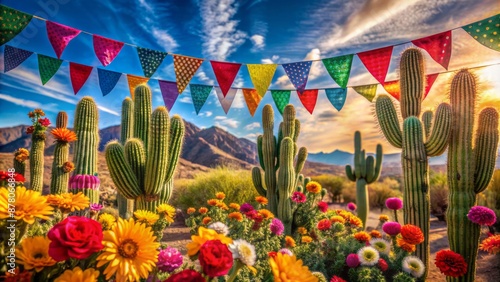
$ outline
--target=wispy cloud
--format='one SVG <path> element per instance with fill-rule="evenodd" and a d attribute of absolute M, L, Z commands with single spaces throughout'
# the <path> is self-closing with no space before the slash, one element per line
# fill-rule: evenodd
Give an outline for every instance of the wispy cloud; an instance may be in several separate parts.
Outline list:
<path fill-rule="evenodd" d="M 233 118 L 229 118 L 225 116 L 218 116 L 214 117 L 215 122 L 214 124 L 226 130 L 229 128 L 233 128 L 234 129 L 239 127 L 240 121 L 237 120 Z"/>
<path fill-rule="evenodd" d="M 38 102 L 30 100 L 25 99 L 21 99 L 4 94 L 0 94 L 0 99 L 13 103 L 19 106 L 30 108 L 32 109 L 37 108 L 44 108 L 45 110 L 49 110 L 46 104 L 42 104 Z"/>
<path fill-rule="evenodd" d="M 265 37 L 259 34 L 255 34 L 250 37 L 251 43 L 252 41 L 253 46 L 251 50 L 253 52 L 257 52 L 262 50 L 265 46 Z"/>
<path fill-rule="evenodd" d="M 260 123 L 258 122 L 254 122 L 245 126 L 245 130 L 254 130 L 252 129 L 260 128 Z"/>
<path fill-rule="evenodd" d="M 216 82 L 212 79 L 210 79 L 204 71 L 200 69 L 200 70 L 197 71 L 195 75 L 200 81 L 204 82 L 209 85 L 212 85 Z"/>

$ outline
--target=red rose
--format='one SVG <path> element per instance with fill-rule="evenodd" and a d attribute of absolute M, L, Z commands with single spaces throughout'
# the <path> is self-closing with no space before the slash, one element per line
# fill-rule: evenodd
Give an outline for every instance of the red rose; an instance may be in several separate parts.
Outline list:
<path fill-rule="evenodd" d="M 206 282 L 205 278 L 199 273 L 191 269 L 186 269 L 176 274 L 171 275 L 168 279 L 167 279 L 162 282 Z"/>
<path fill-rule="evenodd" d="M 384 259 L 380 258 L 378 261 L 378 267 L 384 272 L 388 269 L 388 265 L 386 261 Z"/>
<path fill-rule="evenodd" d="M 226 275 L 231 268 L 233 263 L 233 258 L 232 254 L 226 245 L 219 240 L 209 240 L 202 245 L 200 249 L 198 259 L 203 269 L 203 272 L 210 277 L 216 277 Z"/>
<path fill-rule="evenodd" d="M 15 182 L 25 182 L 25 179 L 23 175 L 19 173 L 15 173 L 14 176 Z"/>
<path fill-rule="evenodd" d="M 26 133 L 29 134 L 33 133 L 34 131 L 34 126 L 30 126 L 26 129 Z"/>
<path fill-rule="evenodd" d="M 47 118 L 39 118 L 38 121 L 39 122 L 41 126 L 46 127 L 47 127 L 51 124 L 49 119 Z"/>
<path fill-rule="evenodd" d="M 324 231 L 330 229 L 331 225 L 331 223 L 329 219 L 322 219 L 324 220 L 320 220 L 317 224 L 317 228 L 322 231 Z"/>
<path fill-rule="evenodd" d="M 49 254 L 55 261 L 63 261 L 71 258 L 80 259 L 84 259 L 88 257 L 92 254 L 99 251 L 103 248 L 102 242 L 103 236 L 101 225 L 96 221 L 85 217 L 73 216 L 69 216 L 61 222 L 52 227 L 48 233 L 48 237 L 51 241 L 49 248 Z"/>
<path fill-rule="evenodd" d="M 321 212 L 326 212 L 328 209 L 328 204 L 326 202 L 322 201 L 321 201 L 318 203 L 318 207 Z"/>

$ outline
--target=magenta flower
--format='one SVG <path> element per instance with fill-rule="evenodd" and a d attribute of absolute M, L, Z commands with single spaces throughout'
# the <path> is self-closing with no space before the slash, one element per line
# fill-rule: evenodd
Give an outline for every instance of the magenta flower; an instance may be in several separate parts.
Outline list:
<path fill-rule="evenodd" d="M 403 205 L 403 201 L 399 198 L 395 197 L 390 197 L 392 198 L 388 198 L 385 203 L 387 208 L 393 210 L 398 210 L 402 209 Z"/>
<path fill-rule="evenodd" d="M 251 204 L 247 203 L 245 203 L 240 206 L 240 212 L 245 213 L 247 213 L 254 210 L 254 208 Z"/>
<path fill-rule="evenodd" d="M 158 260 L 157 265 L 158 269 L 164 272 L 168 272 L 170 273 L 177 269 L 178 268 L 183 264 L 183 256 L 176 248 L 168 247 L 165 249 L 161 250 L 159 254 L 158 255 Z"/>
<path fill-rule="evenodd" d="M 352 253 L 347 256 L 346 261 L 347 266 L 351 268 L 354 268 L 360 265 L 360 261 L 358 255 L 353 253 Z"/>
<path fill-rule="evenodd" d="M 90 210 L 96 212 L 100 211 L 103 207 L 103 205 L 96 203 L 92 203 L 94 204 L 90 204 Z"/>
<path fill-rule="evenodd" d="M 271 223 L 270 225 L 270 229 L 273 234 L 278 235 L 278 236 L 283 234 L 284 229 L 284 225 L 283 224 L 278 218 L 273 218 Z"/>
<path fill-rule="evenodd" d="M 306 202 L 306 196 L 301 192 L 296 191 L 296 192 L 293 193 L 291 198 L 292 200 L 293 201 L 297 203 L 302 203 Z"/>
<path fill-rule="evenodd" d="M 469 211 L 467 215 L 468 218 L 474 223 L 481 225 L 491 226 L 491 225 L 495 224 L 496 220 L 496 216 L 494 211 L 486 207 L 482 206 L 473 206 Z"/>
<path fill-rule="evenodd" d="M 321 200 L 318 204 L 318 209 L 322 212 L 324 213 L 325 212 L 328 210 L 328 204 L 326 202 L 322 201 Z"/>
<path fill-rule="evenodd" d="M 51 124 L 49 119 L 47 118 L 39 118 L 38 121 L 39 122 L 41 126 L 46 127 L 47 127 Z"/>
<path fill-rule="evenodd" d="M 98 177 L 93 175 L 74 175 L 70 177 L 69 182 L 69 189 L 77 190 L 82 189 L 90 189 L 95 190 L 99 189 L 100 185 L 100 181 Z"/>
<path fill-rule="evenodd" d="M 351 212 L 356 210 L 357 208 L 356 204 L 352 203 L 354 202 L 349 202 L 347 205 L 348 210 L 352 211 Z"/>
<path fill-rule="evenodd" d="M 292 251 L 286 248 L 283 248 L 281 249 L 277 252 L 291 256 L 293 256 L 293 255 Z"/>
<path fill-rule="evenodd" d="M 385 233 L 391 236 L 395 236 L 399 234 L 401 231 L 401 225 L 397 222 L 387 222 L 383 224 L 382 228 Z"/>

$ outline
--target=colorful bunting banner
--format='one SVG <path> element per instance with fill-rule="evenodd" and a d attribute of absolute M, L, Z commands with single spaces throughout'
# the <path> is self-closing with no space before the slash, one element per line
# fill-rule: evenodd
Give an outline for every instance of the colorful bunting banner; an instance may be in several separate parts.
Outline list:
<path fill-rule="evenodd" d="M 242 90 L 247 106 L 252 117 L 253 117 L 258 106 L 262 98 L 255 89 L 253 89 L 243 88 Z"/>
<path fill-rule="evenodd" d="M 203 59 L 194 58 L 185 56 L 173 55 L 174 66 L 174 70 L 176 74 L 176 80 L 178 89 L 180 95 L 185 89 L 196 72 L 203 62 Z"/>
<path fill-rule="evenodd" d="M 272 97 L 281 115 L 283 115 L 283 113 L 285 106 L 289 103 L 291 91 L 289 90 L 271 90 Z"/>
<path fill-rule="evenodd" d="M 225 113 L 227 114 L 233 102 L 238 89 L 234 88 L 229 89 L 229 90 L 224 97 L 224 95 L 221 90 L 220 87 L 216 86 L 214 88 L 215 90 L 220 103 Z"/>
<path fill-rule="evenodd" d="M 27 14 L 22 12 L 0 4 L 0 17 L 1 21 L 0 28 L 0 46 L 6 43 L 12 39 L 16 36 L 28 25 L 32 18 L 32 15 Z"/>
<path fill-rule="evenodd" d="M 17 67 L 33 54 L 33 52 L 17 48 L 7 45 L 5 46 L 4 55 L 4 72 L 7 72 Z"/>
<path fill-rule="evenodd" d="M 339 111 L 343 108 L 343 106 L 345 103 L 347 92 L 347 88 L 331 88 L 329 89 L 325 89 L 325 92 L 328 99 L 335 108 Z"/>
<path fill-rule="evenodd" d="M 46 28 L 49 40 L 58 58 L 60 58 L 64 50 L 72 39 L 79 35 L 81 31 L 61 24 L 49 21 L 46 21 Z"/>
<path fill-rule="evenodd" d="M 212 90 L 213 86 L 202 85 L 198 84 L 190 84 L 190 90 L 192 98 L 196 113 L 198 115 L 200 110 L 203 106 Z"/>
<path fill-rule="evenodd" d="M 131 93 L 131 98 L 134 99 L 134 92 L 136 87 L 141 84 L 145 84 L 148 82 L 149 78 L 148 78 L 127 74 L 127 79 L 129 87 L 130 95 Z"/>
<path fill-rule="evenodd" d="M 97 68 L 98 72 L 98 78 L 101 91 L 103 95 L 104 96 L 105 96 L 111 92 L 114 88 L 121 77 L 123 73 L 120 73 L 103 69 Z"/>
<path fill-rule="evenodd" d="M 138 55 L 145 77 L 146 77 L 150 78 L 156 71 L 159 66 L 160 66 L 164 59 L 168 54 L 168 53 L 150 49 L 145 48 L 137 47 L 137 51 Z"/>
<path fill-rule="evenodd" d="M 388 70 L 392 54 L 393 46 L 390 46 L 382 48 L 359 53 L 357 54 L 360 59 L 367 69 L 374 77 L 378 81 L 382 84 L 384 83 Z"/>
<path fill-rule="evenodd" d="M 353 86 L 352 88 L 359 94 L 366 98 L 368 101 L 372 102 L 374 97 L 376 96 L 377 84 L 373 84 L 371 85 Z"/>
<path fill-rule="evenodd" d="M 473 38 L 483 45 L 493 50 L 500 51 L 500 14 L 491 17 L 462 27 L 466 32 L 470 34 Z"/>
<path fill-rule="evenodd" d="M 173 106 L 179 95 L 178 92 L 177 85 L 175 82 L 158 80 L 159 84 L 159 85 L 166 108 L 170 111 Z"/>
<path fill-rule="evenodd" d="M 387 92 L 393 97 L 399 101 L 400 99 L 400 91 L 399 80 L 392 80 L 394 81 L 389 81 L 385 82 L 382 85 Z"/>
<path fill-rule="evenodd" d="M 272 81 L 275 72 L 278 64 L 247 64 L 247 68 L 254 87 L 262 98 L 265 94 L 268 88 Z"/>
<path fill-rule="evenodd" d="M 215 75 L 219 85 L 224 95 L 225 95 L 230 88 L 242 64 L 232 63 L 222 62 L 210 61 Z"/>
<path fill-rule="evenodd" d="M 124 44 L 124 43 L 100 36 L 93 34 L 93 44 L 95 53 L 97 57 L 104 67 L 110 64 L 120 52 Z"/>
<path fill-rule="evenodd" d="M 309 72 L 313 61 L 303 61 L 305 62 L 300 62 L 285 64 L 282 65 L 287 75 L 292 83 L 300 95 L 304 91 L 307 83 Z"/>
<path fill-rule="evenodd" d="M 435 73 L 437 74 L 431 74 L 426 76 L 426 86 L 425 90 L 424 99 L 426 98 L 432 87 L 439 74 L 440 73 Z"/>
<path fill-rule="evenodd" d="M 75 63 L 71 62 L 70 63 L 70 76 L 72 85 L 74 92 L 75 96 L 77 94 L 83 85 L 84 85 L 93 69 L 93 67 Z"/>
<path fill-rule="evenodd" d="M 38 55 L 38 62 L 40 77 L 43 85 L 45 85 L 53 76 L 58 70 L 61 65 L 63 61 L 59 59 L 39 54 Z"/>
<path fill-rule="evenodd" d="M 412 41 L 413 44 L 420 48 L 425 49 L 434 60 L 441 65 L 446 69 L 448 69 L 448 67 L 451 55 L 452 39 L 452 31 L 448 31 L 430 36 Z"/>
<path fill-rule="evenodd" d="M 322 61 L 325 67 L 332 78 L 340 87 L 345 88 L 347 87 L 348 80 L 350 75 L 351 68 L 352 64 L 353 56 L 351 53 L 351 55 L 347 55 L 331 58 L 323 59 Z"/>
<path fill-rule="evenodd" d="M 310 89 L 312 90 L 307 90 L 303 91 L 303 93 L 298 95 L 300 100 L 304 106 L 308 111 L 311 115 L 313 113 L 317 100 L 318 93 L 318 89 Z"/>

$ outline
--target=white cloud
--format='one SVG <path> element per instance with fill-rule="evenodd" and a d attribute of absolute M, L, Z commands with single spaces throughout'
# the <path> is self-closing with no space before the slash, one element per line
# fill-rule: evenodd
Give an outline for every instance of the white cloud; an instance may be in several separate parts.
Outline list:
<path fill-rule="evenodd" d="M 44 105 L 38 102 L 30 100 L 16 98 L 5 94 L 0 94 L 0 99 L 13 103 L 19 106 L 21 106 L 29 108 L 45 108 Z"/>
<path fill-rule="evenodd" d="M 265 37 L 261 35 L 257 34 L 250 36 L 250 39 L 253 45 L 252 51 L 255 52 L 262 50 L 265 46 Z"/>
<path fill-rule="evenodd" d="M 209 78 L 204 71 L 200 69 L 200 70 L 197 71 L 195 75 L 199 80 L 206 83 L 210 85 L 212 85 L 214 84 L 214 80 Z"/>
<path fill-rule="evenodd" d="M 181 103 L 183 103 L 192 104 L 193 102 L 191 96 L 186 95 L 181 98 L 177 100 Z"/>
<path fill-rule="evenodd" d="M 239 89 L 236 94 L 234 98 L 233 102 L 231 106 L 231 108 L 238 109 L 246 108 L 246 102 L 244 99 L 244 97 L 241 89 Z"/>
<path fill-rule="evenodd" d="M 213 112 L 211 111 L 206 111 L 201 113 L 200 112 L 199 116 L 202 117 L 204 116 L 209 117 L 213 115 Z"/>
<path fill-rule="evenodd" d="M 252 130 L 258 128 L 260 128 L 260 123 L 258 122 L 253 122 L 253 123 L 246 125 L 245 128 L 247 130 Z"/>
<path fill-rule="evenodd" d="M 156 27 L 152 27 L 151 32 L 151 33 L 156 40 L 159 45 L 163 46 L 165 50 L 170 51 L 174 50 L 178 47 L 178 43 L 174 39 L 167 31 L 163 30 L 160 29 Z"/>
<path fill-rule="evenodd" d="M 228 118 L 225 116 L 218 116 L 214 117 L 215 122 L 214 124 L 226 130 L 227 130 L 228 126 L 230 128 L 238 128 L 240 122 L 238 120 L 230 118 Z"/>

